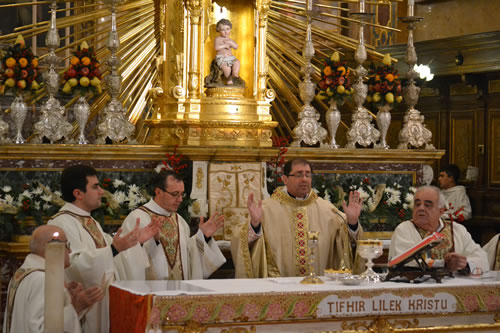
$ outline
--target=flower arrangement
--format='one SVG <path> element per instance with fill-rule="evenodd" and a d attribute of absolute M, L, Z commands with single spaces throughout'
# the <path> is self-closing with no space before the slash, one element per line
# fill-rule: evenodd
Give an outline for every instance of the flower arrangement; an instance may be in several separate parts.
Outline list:
<path fill-rule="evenodd" d="M 363 201 L 362 214 L 361 212 L 360 221 L 365 231 L 392 231 L 401 222 L 412 218 L 413 199 L 416 188 L 410 185 L 411 180 L 403 178 L 401 175 L 385 175 L 384 178 L 373 175 L 366 175 L 362 174 L 356 175 L 350 174 L 346 175 L 336 174 L 315 174 L 313 177 L 313 187 L 320 197 L 333 203 L 336 207 L 340 208 L 344 200 L 348 201 L 349 191 L 358 191 Z"/>
<path fill-rule="evenodd" d="M 83 96 L 89 92 L 100 94 L 102 93 L 101 82 L 102 78 L 101 73 L 99 68 L 100 64 L 96 57 L 96 54 L 93 48 L 89 48 L 88 44 L 84 41 L 73 53 L 70 61 L 71 63 L 70 67 L 66 70 L 63 76 L 63 82 L 62 92 L 66 94 L 71 94 L 76 91 Z"/>
<path fill-rule="evenodd" d="M 16 40 L 14 46 L 9 47 L 2 58 L 2 66 L 4 70 L 0 77 L 0 94 L 4 94 L 6 90 L 11 90 L 18 94 L 21 94 L 29 89 L 36 90 L 40 88 L 37 78 L 39 77 L 38 57 L 34 56 L 34 55 L 30 48 L 26 47 L 24 39 L 20 34 Z"/>
<path fill-rule="evenodd" d="M 372 103 L 376 107 L 380 107 L 386 105 L 392 106 L 395 103 L 400 103 L 403 98 L 401 94 L 402 93 L 401 82 L 398 72 L 392 64 L 390 54 L 385 54 L 382 65 L 374 67 L 372 63 L 369 73 L 367 102 Z"/>
<path fill-rule="evenodd" d="M 460 222 L 458 223 L 464 222 L 465 218 L 463 214 L 464 208 L 465 210 L 464 206 L 459 207 L 461 208 L 455 209 L 451 203 L 448 203 L 448 206 L 446 210 L 443 215 L 444 217 L 448 219 L 452 222 Z"/>
<path fill-rule="evenodd" d="M 57 191 L 53 192 L 49 187 L 37 182 L 25 183 L 15 189 L 8 185 L 5 185 L 0 188 L 0 228 L 7 235 L 13 232 L 22 233 L 24 229 L 32 226 L 32 221 L 36 225 L 40 225 L 44 222 L 44 218 L 50 217 L 58 211 L 64 204 L 64 200 L 61 199 L 61 193 Z"/>
<path fill-rule="evenodd" d="M 330 58 L 325 59 L 324 67 L 321 73 L 321 80 L 318 85 L 320 90 L 317 96 L 320 100 L 334 100 L 339 104 L 343 104 L 347 98 L 351 95 L 352 89 L 349 77 L 350 71 L 345 61 L 340 61 L 340 57 L 338 52 L 334 52 Z"/>
<path fill-rule="evenodd" d="M 164 169 L 168 170 L 172 170 L 176 173 L 181 173 L 181 170 L 185 169 L 188 167 L 188 163 L 185 161 L 185 157 L 181 154 L 177 155 L 177 150 L 178 146 L 176 145 L 172 154 L 168 153 L 167 151 L 166 156 L 167 159 L 162 161 L 159 165 L 156 166 L 155 171 L 159 172 Z"/>
<path fill-rule="evenodd" d="M 289 138 L 284 137 L 272 136 L 273 147 L 279 147 L 279 149 L 276 157 L 273 157 L 270 161 L 266 163 L 267 167 L 267 181 L 271 191 L 273 191 L 279 186 L 283 185 L 283 182 L 281 178 L 283 174 L 283 169 L 285 162 L 285 154 L 287 153 L 288 149 L 285 147 L 289 145 Z"/>

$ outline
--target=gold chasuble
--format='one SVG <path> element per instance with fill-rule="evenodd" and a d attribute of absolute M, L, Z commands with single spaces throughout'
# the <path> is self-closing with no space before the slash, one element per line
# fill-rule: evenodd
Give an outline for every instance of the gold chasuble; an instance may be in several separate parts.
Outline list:
<path fill-rule="evenodd" d="M 496 247 L 496 249 L 495 254 L 496 252 L 495 259 L 493 265 L 492 271 L 493 270 L 500 270 L 500 241 L 498 241 Z"/>
<path fill-rule="evenodd" d="M 261 223 L 262 236 L 252 243 L 247 242 L 250 225 L 246 224 L 236 232 L 231 245 L 232 254 L 235 264 L 236 278 L 276 277 L 281 276 L 306 276 L 309 272 L 308 259 L 309 255 L 308 240 L 308 231 L 319 231 L 319 238 L 315 266 L 316 273 L 322 276 L 325 269 L 330 268 L 338 269 L 342 262 L 347 268 L 352 268 L 352 254 L 348 228 L 345 215 L 341 212 L 328 201 L 318 197 L 315 192 L 311 191 L 306 199 L 300 200 L 291 197 L 286 191 L 286 187 L 279 187 L 271 197 L 263 201 L 263 215 Z"/>
<path fill-rule="evenodd" d="M 446 254 L 450 252 L 454 252 L 454 239 L 452 222 L 444 220 L 444 226 L 441 230 L 437 231 L 443 235 L 444 235 L 444 240 L 439 244 L 430 250 L 430 257 L 433 259 L 443 259 Z M 431 235 L 434 232 L 427 231 L 418 227 L 414 224 L 420 235 L 423 239 Z"/>
<path fill-rule="evenodd" d="M 65 214 L 71 215 L 79 221 L 83 227 L 90 235 L 93 240 L 94 240 L 96 248 L 103 248 L 107 246 L 106 242 L 102 234 L 99 230 L 97 226 L 97 222 L 93 218 L 89 216 L 82 216 L 75 213 L 67 210 L 62 210 L 50 218 L 54 219 L 59 216 Z"/>
<path fill-rule="evenodd" d="M 160 239 L 168 264 L 168 280 L 184 280 L 181 257 L 179 233 L 179 227 L 177 219 L 177 214 L 171 214 L 170 216 L 160 215 L 155 213 L 144 206 L 143 206 L 138 208 L 149 214 L 151 218 L 151 222 L 155 221 L 159 221 L 161 226 L 160 231 Z"/>

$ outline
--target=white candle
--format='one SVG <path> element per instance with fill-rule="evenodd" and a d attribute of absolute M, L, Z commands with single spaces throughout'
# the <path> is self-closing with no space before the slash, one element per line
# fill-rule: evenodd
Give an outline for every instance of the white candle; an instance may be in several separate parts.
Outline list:
<path fill-rule="evenodd" d="M 364 13 L 365 11 L 365 0 L 360 0 L 359 5 L 359 11 L 360 13 Z"/>
<path fill-rule="evenodd" d="M 46 333 L 63 333 L 64 329 L 64 273 L 65 243 L 58 241 L 59 233 L 55 232 L 53 236 L 54 240 L 48 243 L 45 248 L 45 311 L 44 324 Z"/>
<path fill-rule="evenodd" d="M 414 0 L 408 0 L 408 7 L 407 16 L 414 16 Z"/>

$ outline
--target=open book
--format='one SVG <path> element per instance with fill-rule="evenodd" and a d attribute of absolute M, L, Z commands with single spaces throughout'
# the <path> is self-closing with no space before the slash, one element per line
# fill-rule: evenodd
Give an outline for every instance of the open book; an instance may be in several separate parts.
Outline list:
<path fill-rule="evenodd" d="M 443 241 L 444 235 L 435 231 L 434 233 L 427 237 L 417 244 L 404 252 L 400 255 L 395 257 L 389 261 L 388 266 L 392 267 L 396 265 L 410 261 L 408 259 L 413 257 L 417 253 L 421 251 L 425 251 L 435 246 Z"/>

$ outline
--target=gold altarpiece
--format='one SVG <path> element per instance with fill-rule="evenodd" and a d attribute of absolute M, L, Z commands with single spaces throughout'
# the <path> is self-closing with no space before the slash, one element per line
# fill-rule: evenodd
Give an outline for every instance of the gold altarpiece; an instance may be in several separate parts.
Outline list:
<path fill-rule="evenodd" d="M 156 103 L 151 118 L 145 121 L 145 126 L 149 128 L 146 144 L 159 144 L 189 146 L 227 146 L 230 141 L 232 146 L 257 147 L 271 147 L 272 129 L 278 125 L 272 119 L 270 113 L 270 103 L 274 98 L 274 91 L 266 87 L 268 67 L 266 61 L 266 40 L 267 22 L 270 0 L 243 0 L 239 1 L 219 0 L 196 0 L 174 1 L 158 0 L 156 4 L 158 12 L 156 25 L 161 52 L 157 60 L 161 85 L 152 90 Z M 240 46 L 233 53 L 241 62 L 241 77 L 246 83 L 246 88 L 235 88 L 231 87 L 211 88 L 208 92 L 204 87 L 204 77 L 208 75 L 211 61 L 215 58 L 214 41 L 217 33 L 215 28 L 217 21 L 222 18 L 229 19 L 233 25 L 231 36 Z"/>

